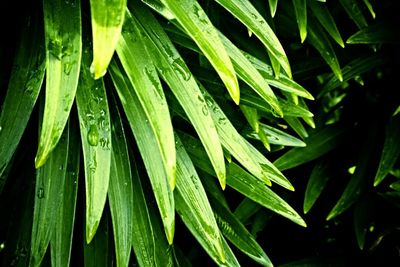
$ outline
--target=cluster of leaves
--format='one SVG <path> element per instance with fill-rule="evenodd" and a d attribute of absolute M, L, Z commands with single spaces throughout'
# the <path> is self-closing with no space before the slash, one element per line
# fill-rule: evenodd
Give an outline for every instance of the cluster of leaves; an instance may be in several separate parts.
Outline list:
<path fill-rule="evenodd" d="M 189 266 L 201 256 L 196 241 L 217 265 L 238 266 L 244 255 L 263 266 L 272 266 L 271 260 L 255 238 L 277 214 L 303 227 L 307 223 L 290 204 L 299 190 L 294 180 L 311 172 L 305 191 L 304 213 L 308 213 L 329 188 L 336 188 L 329 196 L 333 208 L 323 205 L 316 215 L 323 214 L 327 220 L 335 219 L 349 208 L 353 209 L 356 238 L 361 249 L 370 241 L 370 248 L 378 247 L 383 238 L 398 230 L 398 221 L 386 226 L 381 214 L 371 212 L 372 208 L 387 200 L 390 214 L 399 206 L 398 159 L 400 144 L 396 139 L 400 130 L 398 110 L 400 102 L 392 97 L 390 88 L 382 85 L 394 72 L 390 57 L 398 37 L 388 12 L 393 5 L 385 2 L 373 5 L 367 0 L 342 0 L 337 3 L 314 1 L 271 1 L 225 0 L 210 1 L 174 0 L 92 0 L 88 3 L 77 0 L 46 0 L 27 4 L 13 30 L 19 33 L 15 53 L 2 62 L 2 101 L 0 124 L 0 172 L 1 212 L 10 216 L 1 222 L 0 251 L 5 266 L 52 265 L 125 266 L 136 262 L 141 266 Z M 196 240 L 182 239 L 189 232 Z M 2 53 L 9 44 L 3 42 Z M 345 44 L 341 36 L 348 36 Z"/>

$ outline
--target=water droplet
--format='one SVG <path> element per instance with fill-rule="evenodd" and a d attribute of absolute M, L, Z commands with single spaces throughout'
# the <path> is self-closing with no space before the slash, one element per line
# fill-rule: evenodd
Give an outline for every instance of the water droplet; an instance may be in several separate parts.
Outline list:
<path fill-rule="evenodd" d="M 202 112 L 206 117 L 209 113 L 209 110 L 207 106 L 205 104 L 202 108 Z"/>
<path fill-rule="evenodd" d="M 226 118 L 222 117 L 221 116 L 218 120 L 218 124 L 223 125 L 227 124 L 226 123 Z"/>
<path fill-rule="evenodd" d="M 60 171 L 64 170 L 64 165 L 62 163 L 59 168 Z"/>
<path fill-rule="evenodd" d="M 214 104 L 213 99 L 210 97 L 212 96 L 206 95 L 204 98 L 208 106 L 208 107 L 212 107 Z"/>
<path fill-rule="evenodd" d="M 125 181 L 124 186 L 127 186 L 129 184 L 126 182 Z"/>
<path fill-rule="evenodd" d="M 64 63 L 63 68 L 64 73 L 67 75 L 69 75 L 72 69 L 73 64 L 69 62 L 65 62 L 67 63 Z"/>
<path fill-rule="evenodd" d="M 54 57 L 59 60 L 61 60 L 63 52 L 62 41 L 58 39 L 51 39 L 48 43 L 48 49 L 50 54 Z"/>
<path fill-rule="evenodd" d="M 202 23 L 206 24 L 208 23 L 207 18 L 205 13 L 197 3 L 194 6 L 193 4 L 193 9 L 194 13 Z"/>
<path fill-rule="evenodd" d="M 110 140 L 107 138 L 101 138 L 100 141 L 100 146 L 106 150 L 110 150 Z"/>
<path fill-rule="evenodd" d="M 180 76 L 186 81 L 190 80 L 191 74 L 189 70 L 184 62 L 182 58 L 178 58 L 174 60 L 172 64 L 172 68 L 173 68 L 175 72 L 179 73 Z"/>
<path fill-rule="evenodd" d="M 106 112 L 104 109 L 103 109 L 101 109 L 99 113 L 101 117 L 102 115 L 102 117 L 105 116 Z"/>
<path fill-rule="evenodd" d="M 87 139 L 90 145 L 93 146 L 97 146 L 99 141 L 99 135 L 98 130 L 96 125 L 91 125 L 89 129 Z"/>
<path fill-rule="evenodd" d="M 45 188 L 41 187 L 38 189 L 37 196 L 39 199 L 45 198 L 44 197 L 44 189 Z"/>
<path fill-rule="evenodd" d="M 3 128 L 2 127 L 1 125 L 0 127 L 0 132 L 1 132 Z"/>

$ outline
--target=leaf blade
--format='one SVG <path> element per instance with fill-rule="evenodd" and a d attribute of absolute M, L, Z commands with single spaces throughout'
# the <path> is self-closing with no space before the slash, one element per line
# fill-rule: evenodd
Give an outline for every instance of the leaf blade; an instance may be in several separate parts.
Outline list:
<path fill-rule="evenodd" d="M 115 0 L 111 1 L 101 0 L 90 0 L 91 17 L 93 40 L 93 61 L 91 65 L 91 71 L 94 75 L 95 79 L 101 78 L 105 73 L 113 55 L 120 37 L 127 3 L 127 0 Z"/>
<path fill-rule="evenodd" d="M 43 165 L 60 138 L 67 121 L 77 89 L 81 58 L 82 47 L 81 36 L 81 25 L 80 0 L 65 1 L 59 0 L 44 0 L 44 7 L 45 36 L 46 50 L 46 97 L 44 110 L 44 114 L 38 150 L 35 160 L 36 169 Z"/>

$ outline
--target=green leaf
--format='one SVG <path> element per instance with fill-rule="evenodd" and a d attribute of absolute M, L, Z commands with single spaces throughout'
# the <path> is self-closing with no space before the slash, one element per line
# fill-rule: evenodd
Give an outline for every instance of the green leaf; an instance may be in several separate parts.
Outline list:
<path fill-rule="evenodd" d="M 178 136 L 176 134 L 175 138 L 177 142 L 177 187 L 175 192 L 176 208 L 181 217 L 189 217 L 193 218 L 189 221 L 192 225 L 190 228 L 194 229 L 193 234 L 197 240 L 209 243 L 203 246 L 211 248 L 210 255 L 217 263 L 225 263 L 225 255 L 221 240 L 221 236 L 210 205 L 208 199 L 201 182 L 191 160 L 185 150 Z"/>
<path fill-rule="evenodd" d="M 114 0 L 110 1 L 106 0 L 90 0 L 91 15 L 93 42 L 93 61 L 91 67 L 91 71 L 94 75 L 95 79 L 101 78 L 105 73 L 113 55 L 120 37 L 126 9 L 127 1 L 125 0 Z"/>
<path fill-rule="evenodd" d="M 269 52 L 277 61 L 289 77 L 291 77 L 291 72 L 290 65 L 285 52 L 283 48 L 275 34 L 268 24 L 262 16 L 254 7 L 248 0 L 215 0 L 217 2 L 231 13 L 238 19 L 257 36 L 267 49 Z M 275 67 L 274 69 L 276 74 L 280 73 Z"/>
<path fill-rule="evenodd" d="M 75 96 L 77 88 L 81 61 L 82 46 L 81 37 L 81 19 L 80 0 L 74 0 L 68 1 L 60 0 L 44 0 L 44 13 L 46 56 L 46 94 L 43 121 L 40 136 L 39 146 L 35 160 L 36 169 L 41 167 L 49 156 L 51 152 L 57 144 L 60 138 L 67 121 Z"/>
<path fill-rule="evenodd" d="M 21 36 L 20 44 L 17 50 L 10 77 L 7 90 L 2 107 L 0 117 L 0 176 L 2 176 L 16 149 L 19 143 L 27 124 L 40 91 L 44 77 L 45 65 L 44 52 L 41 46 L 43 41 L 41 36 L 42 32 L 39 29 L 37 21 L 36 21 L 23 29 Z"/>
<path fill-rule="evenodd" d="M 313 206 L 325 188 L 328 182 L 331 177 L 329 166 L 326 161 L 322 161 L 315 165 L 312 171 L 309 179 L 307 185 L 304 198 L 303 206 L 303 210 L 306 215 L 309 211 Z"/>
<path fill-rule="evenodd" d="M 326 62 L 340 81 L 343 81 L 343 77 L 339 63 L 335 52 L 328 38 L 328 37 L 318 24 L 310 16 L 308 23 L 308 36 L 307 41 L 319 52 L 321 56 Z"/>
<path fill-rule="evenodd" d="M 220 36 L 228 53 L 231 58 L 234 67 L 237 74 L 239 78 L 245 82 L 259 95 L 270 105 L 274 112 L 273 114 L 279 117 L 283 115 L 277 98 L 274 93 L 269 86 L 267 82 L 264 78 L 251 63 L 235 45 L 227 38 L 221 33 Z"/>
<path fill-rule="evenodd" d="M 264 132 L 267 137 L 270 144 L 280 145 L 284 146 L 305 147 L 306 145 L 304 142 L 278 129 L 262 123 L 260 123 L 260 131 Z M 247 137 L 257 140 L 260 140 L 258 134 L 253 131 L 251 132 L 247 131 L 246 136 Z"/>
<path fill-rule="evenodd" d="M 63 199 L 65 183 L 66 169 L 68 156 L 69 138 L 69 127 L 67 126 L 58 144 L 49 158 L 45 165 L 37 170 L 36 181 L 36 185 L 35 189 L 36 193 L 33 218 L 31 246 L 30 261 L 29 266 L 40 266 L 42 260 L 45 254 L 58 220 L 59 209 L 60 205 L 59 204 Z"/>
<path fill-rule="evenodd" d="M 330 220 L 334 218 L 344 212 L 352 206 L 360 197 L 364 192 L 366 188 L 370 182 L 370 178 L 372 178 L 368 172 L 368 168 L 371 163 L 371 159 L 375 148 L 374 144 L 374 140 L 376 140 L 377 134 L 377 122 L 373 120 L 370 123 L 370 129 L 367 134 L 361 145 L 362 148 L 359 152 L 358 158 L 355 171 L 338 201 L 327 216 L 326 220 Z"/>
<path fill-rule="evenodd" d="M 252 216 L 262 208 L 262 206 L 252 200 L 248 198 L 244 198 L 244 199 L 237 207 L 234 212 L 235 217 L 244 224 L 248 221 L 251 216 Z"/>
<path fill-rule="evenodd" d="M 247 169 L 261 181 L 268 185 L 271 184 L 270 180 L 271 180 L 284 187 L 293 191 L 293 187 L 284 175 L 266 158 L 255 148 L 239 134 L 235 128 L 209 93 L 205 89 L 204 87 L 200 86 L 201 89 L 214 121 L 217 127 L 218 132 L 222 145 Z"/>
<path fill-rule="evenodd" d="M 373 204 L 375 204 L 367 199 L 366 199 L 364 200 L 359 202 L 355 207 L 354 214 L 353 213 L 354 228 L 357 240 L 358 245 L 361 251 L 365 248 L 365 243 L 367 235 L 370 229 L 369 229 L 372 224 L 372 216 L 374 213 L 373 208 L 374 208 Z"/>
<path fill-rule="evenodd" d="M 229 55 L 239 78 L 246 82 L 250 86 L 258 93 L 262 96 L 268 93 L 264 87 L 263 78 L 268 84 L 278 88 L 312 100 L 313 96 L 308 91 L 285 75 L 281 73 L 278 79 L 274 76 L 273 70 L 271 66 L 251 55 L 238 49 L 232 42 L 221 33 L 219 34 Z M 173 42 L 201 54 L 200 49 L 183 33 L 175 27 L 172 27 L 166 24 L 165 28 Z M 250 61 L 254 66 L 249 65 L 248 61 Z M 259 79 L 259 75 L 260 73 L 263 79 Z M 258 70 L 259 74 L 255 71 Z"/>
<path fill-rule="evenodd" d="M 368 26 L 368 24 L 364 16 L 357 0 L 339 0 L 340 3 L 345 10 L 346 12 L 349 16 L 355 23 L 359 29 L 361 29 Z"/>
<path fill-rule="evenodd" d="M 89 70 L 90 58 L 89 48 L 85 47 L 82 60 L 82 66 L 76 98 L 80 125 L 80 132 L 83 151 L 85 170 L 85 185 L 86 207 L 86 239 L 89 244 L 96 231 L 102 215 L 106 199 L 109 182 L 111 159 L 112 140 L 111 139 L 109 111 L 107 97 L 103 80 L 94 80 L 91 75 Z"/>
<path fill-rule="evenodd" d="M 128 266 L 130 257 L 132 242 L 133 217 L 138 216 L 133 214 L 133 191 L 132 178 L 129 158 L 126 139 L 121 119 L 121 116 L 117 108 L 115 100 L 112 106 L 116 107 L 111 109 L 111 118 L 113 122 L 111 133 L 112 133 L 112 149 L 109 186 L 108 193 L 108 197 L 113 228 L 117 266 Z"/>
<path fill-rule="evenodd" d="M 90 244 L 88 244 L 85 241 L 83 245 L 84 247 L 84 267 L 102 267 L 111 266 L 112 260 L 111 250 L 110 246 L 108 220 L 108 216 L 103 216 L 102 218 L 95 236 Z"/>
<path fill-rule="evenodd" d="M 178 22 L 198 45 L 220 76 L 233 100 L 237 104 L 239 104 L 240 96 L 240 92 L 237 79 L 231 62 L 227 53 L 218 35 L 218 33 L 202 8 L 196 0 L 184 0 L 177 4 L 175 0 L 160 0 L 172 13 Z"/>
<path fill-rule="evenodd" d="M 172 125 L 168 107 L 163 90 L 154 65 L 151 60 L 150 56 L 145 48 L 147 44 L 143 37 L 145 34 L 139 26 L 139 22 L 127 10 L 125 23 L 123 27 L 123 32 L 117 47 L 118 56 L 137 96 L 153 131 L 162 157 L 162 161 L 167 174 L 172 191 L 175 186 L 176 158 L 175 147 Z"/>
<path fill-rule="evenodd" d="M 278 0 L 268 0 L 270 10 L 271 16 L 272 17 L 274 17 L 276 13 L 278 2 Z"/>
<path fill-rule="evenodd" d="M 370 13 L 373 19 L 375 19 L 376 15 L 372 6 L 369 0 L 363 0 L 363 1 Z"/>
<path fill-rule="evenodd" d="M 80 161 L 80 148 L 79 135 L 77 127 L 71 119 L 70 128 L 68 154 L 66 169 L 65 184 L 63 188 L 62 187 L 63 194 L 62 198 L 58 205 L 59 207 L 53 233 L 50 241 L 51 255 L 51 262 L 52 266 L 68 266 L 70 265 L 74 225 L 78 186 L 79 169 Z"/>
<path fill-rule="evenodd" d="M 308 0 L 307 3 L 308 5 L 311 9 L 314 15 L 320 23 L 328 33 L 340 46 L 344 48 L 344 44 L 335 22 L 326 4 L 327 3 L 320 3 L 316 1 L 312 0 Z"/>
<path fill-rule="evenodd" d="M 381 156 L 377 172 L 376 172 L 374 180 L 374 187 L 380 184 L 394 166 L 400 154 L 400 143 L 397 138 L 400 136 L 400 115 L 396 116 L 392 117 L 388 124 L 387 123 L 386 130 L 385 139 Z"/>
<path fill-rule="evenodd" d="M 240 108 L 247 121 L 256 134 L 257 133 L 259 132 L 259 117 L 256 109 L 255 108 L 244 105 L 239 105 Z"/>
<path fill-rule="evenodd" d="M 246 58 L 253 64 L 263 77 L 267 83 L 284 91 L 312 100 L 314 99 L 312 95 L 303 87 L 283 74 L 280 74 L 279 78 L 277 78 L 273 75 L 273 71 L 271 67 L 267 64 L 259 59 L 247 53 L 243 52 Z"/>
<path fill-rule="evenodd" d="M 228 173 L 227 184 L 234 189 L 244 195 L 263 206 L 285 217 L 302 226 L 306 225 L 304 221 L 293 208 L 258 179 L 244 170 L 233 162 L 228 165 L 227 175 Z M 203 156 L 206 153 L 202 149 L 197 140 L 189 135 L 181 135 L 181 139 L 193 162 L 197 167 L 209 174 L 213 176 L 211 165 L 207 158 Z"/>
<path fill-rule="evenodd" d="M 225 188 L 225 166 L 222 149 L 214 123 L 212 119 L 209 115 L 210 112 L 195 80 L 185 63 L 161 27 L 152 15 L 138 5 L 133 9 L 135 16 L 139 19 L 141 24 L 145 29 L 152 43 L 149 43 L 152 58 L 164 80 L 168 85 L 187 115 L 200 138 L 209 156 L 220 181 L 222 188 Z"/>
<path fill-rule="evenodd" d="M 307 131 L 304 127 L 303 125 L 298 118 L 294 117 L 288 117 L 290 116 L 284 118 L 284 119 L 288 124 L 302 139 L 306 139 L 309 136 Z"/>
<path fill-rule="evenodd" d="M 157 234 L 153 228 L 154 221 L 151 221 L 146 201 L 140 180 L 136 164 L 132 163 L 132 191 L 133 203 L 131 206 L 132 221 L 132 244 L 136 258 L 140 266 L 158 266 L 157 261 L 166 263 L 163 259 L 165 253 L 159 254 L 155 253 L 162 249 L 161 248 L 161 244 L 167 243 L 165 238 L 158 242 L 156 242 L 156 234 Z M 165 236 L 161 229 L 159 234 L 163 237 Z"/>
<path fill-rule="evenodd" d="M 172 190 L 169 184 L 167 173 L 166 173 L 156 137 L 146 115 L 137 95 L 131 84 L 126 77 L 120 70 L 116 62 L 112 62 L 110 66 L 110 73 L 132 130 L 141 155 L 143 159 L 151 183 L 158 207 L 164 226 L 164 230 L 169 243 L 172 244 L 173 240 L 175 226 L 174 205 L 174 200 Z"/>
<path fill-rule="evenodd" d="M 329 126 L 315 133 L 305 140 L 307 146 L 303 148 L 294 148 L 290 150 L 276 160 L 273 164 L 280 170 L 286 170 L 303 164 L 313 160 L 325 154 L 333 149 L 338 146 L 342 140 L 345 130 L 335 126 Z"/>
<path fill-rule="evenodd" d="M 301 43 L 303 43 L 307 36 L 307 1 L 305 0 L 292 0 L 293 4 L 297 22 L 298 28 L 299 28 Z"/>
<path fill-rule="evenodd" d="M 313 115 L 310 111 L 305 109 L 300 106 L 288 101 L 281 98 L 278 98 L 284 117 L 312 117 Z M 269 107 L 265 105 L 265 101 L 261 99 L 257 96 L 248 92 L 245 91 L 247 90 L 241 90 L 243 91 L 242 96 L 242 104 L 249 106 L 268 113 L 274 114 L 274 111 Z"/>
<path fill-rule="evenodd" d="M 217 222 L 222 232 L 226 238 L 240 250 L 252 259 L 263 266 L 273 266 L 270 260 L 261 247 L 254 238 L 248 231 L 245 227 L 236 217 L 231 211 L 222 205 L 215 199 L 211 196 L 210 201 L 214 211 Z"/>
<path fill-rule="evenodd" d="M 341 86 L 345 82 L 367 72 L 387 62 L 387 58 L 380 54 L 375 54 L 371 56 L 366 56 L 355 59 L 348 63 L 343 69 L 343 81 L 340 81 L 334 74 L 330 77 L 322 88 L 317 98 L 319 98 L 332 90 Z"/>
<path fill-rule="evenodd" d="M 346 41 L 347 44 L 387 44 L 385 43 L 394 44 L 400 44 L 400 38 L 398 33 L 398 29 L 392 25 L 388 23 L 383 22 L 381 23 L 377 23 L 364 28 L 363 28 L 349 37 Z"/>

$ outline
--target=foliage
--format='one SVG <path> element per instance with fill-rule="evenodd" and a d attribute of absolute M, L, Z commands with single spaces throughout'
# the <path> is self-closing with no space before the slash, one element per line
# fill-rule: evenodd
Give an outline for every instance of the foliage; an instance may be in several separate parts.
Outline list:
<path fill-rule="evenodd" d="M 381 263 L 389 260 L 398 262 L 400 220 L 395 215 L 399 207 L 400 102 L 394 89 L 399 68 L 394 59 L 398 54 L 399 34 L 395 26 L 394 4 L 390 1 L 349 0 L 331 1 L 192 0 L 89 0 L 26 1 L 24 6 L 6 6 L 15 19 L 4 24 L 12 33 L 1 44 L 0 187 L 1 197 L 0 248 L 1 264 L 5 266 L 132 266 L 191 266 L 200 261 L 226 266 L 252 265 L 313 266 Z"/>

